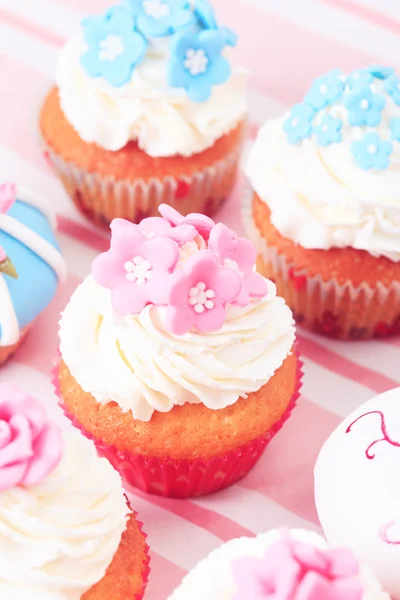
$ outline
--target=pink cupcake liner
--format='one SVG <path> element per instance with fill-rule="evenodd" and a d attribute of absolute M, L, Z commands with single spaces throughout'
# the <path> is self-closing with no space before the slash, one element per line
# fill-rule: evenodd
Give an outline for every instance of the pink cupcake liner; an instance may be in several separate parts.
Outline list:
<path fill-rule="evenodd" d="M 185 498 L 209 494 L 224 489 L 241 479 L 252 469 L 263 453 L 265 449 L 291 415 L 300 395 L 303 372 L 302 368 L 303 364 L 296 351 L 297 361 L 296 386 L 290 402 L 283 415 L 273 426 L 270 430 L 260 437 L 234 450 L 208 460 L 199 459 L 195 460 L 181 460 L 150 458 L 141 455 L 118 450 L 116 446 L 107 444 L 95 438 L 83 428 L 73 415 L 66 408 L 62 400 L 59 387 L 58 366 L 53 371 L 53 381 L 57 394 L 60 399 L 60 405 L 65 415 L 76 428 L 84 435 L 95 443 L 98 453 L 109 460 L 113 467 L 121 474 L 125 487 L 129 491 L 134 491 L 136 487 L 147 493 L 166 497 Z"/>

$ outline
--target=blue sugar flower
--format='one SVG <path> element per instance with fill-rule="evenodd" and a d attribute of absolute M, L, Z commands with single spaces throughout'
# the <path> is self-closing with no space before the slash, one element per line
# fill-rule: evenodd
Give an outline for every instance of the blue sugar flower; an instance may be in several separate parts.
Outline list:
<path fill-rule="evenodd" d="M 389 162 L 388 158 L 393 153 L 393 144 L 389 141 L 382 140 L 376 132 L 368 132 L 361 141 L 354 142 L 351 146 L 351 151 L 356 161 L 357 166 L 363 170 L 367 170 L 373 168 L 380 170 L 385 170 L 388 166 Z"/>
<path fill-rule="evenodd" d="M 328 114 L 327 114 L 322 117 L 320 124 L 314 128 L 313 132 L 316 134 L 317 142 L 321 146 L 327 146 L 331 144 L 340 142 L 342 138 L 341 131 L 343 124 L 342 120 L 334 117 Z"/>
<path fill-rule="evenodd" d="M 200 25 L 204 29 L 219 29 L 220 33 L 224 36 L 226 45 L 235 47 L 237 43 L 237 36 L 235 32 L 226 27 L 219 27 L 216 18 L 215 12 L 213 7 L 209 0 L 196 0 L 194 7 L 194 12 Z"/>
<path fill-rule="evenodd" d="M 383 67 L 378 65 L 374 65 L 369 67 L 361 69 L 356 70 L 348 77 L 347 82 L 351 88 L 355 87 L 358 84 L 363 85 L 367 85 L 373 82 L 374 78 L 377 79 L 384 80 L 394 73 L 394 69 L 389 67 Z"/>
<path fill-rule="evenodd" d="M 400 118 L 396 117 L 398 118 L 393 118 L 390 123 L 391 136 L 394 141 L 400 142 Z"/>
<path fill-rule="evenodd" d="M 309 91 L 304 98 L 305 103 L 308 104 L 318 110 L 322 109 L 340 99 L 343 93 L 345 84 L 340 78 L 340 70 L 335 70 L 325 75 L 317 78 L 313 83 Z"/>
<path fill-rule="evenodd" d="M 125 0 L 125 4 L 132 10 L 137 18 L 137 28 L 145 35 L 151 37 L 157 37 L 166 36 L 174 33 L 182 28 L 191 24 L 193 20 L 193 13 L 188 0 Z"/>
<path fill-rule="evenodd" d="M 208 29 L 213 29 L 217 28 L 217 24 L 215 12 L 213 7 L 209 0 L 196 0 L 194 10 L 196 16 L 203 28 Z"/>
<path fill-rule="evenodd" d="M 293 107 L 289 116 L 283 123 L 283 129 L 286 134 L 290 144 L 295 144 L 305 138 L 309 137 L 312 131 L 312 121 L 315 115 L 315 111 L 311 106 L 304 104 L 298 104 Z"/>
<path fill-rule="evenodd" d="M 110 10 L 103 16 L 88 18 L 83 21 L 84 33 L 85 40 L 89 48 L 87 52 L 81 57 L 81 63 L 90 77 L 104 77 L 113 87 L 119 87 L 129 82 L 135 66 L 143 60 L 147 47 L 147 43 L 143 36 L 135 30 L 135 20 L 133 14 L 120 6 Z"/>
<path fill-rule="evenodd" d="M 367 69 L 358 69 L 349 75 L 347 79 L 347 83 L 351 89 L 352 88 L 362 85 L 368 86 L 373 80 L 373 76 L 371 72 Z"/>
<path fill-rule="evenodd" d="M 371 73 L 375 78 L 379 79 L 384 80 L 391 76 L 394 72 L 394 69 L 391 67 L 384 67 L 377 65 L 373 65 L 364 70 L 366 70 Z"/>
<path fill-rule="evenodd" d="M 394 102 L 398 105 L 400 105 L 400 79 L 395 75 L 393 74 L 387 78 L 385 82 L 385 89 L 392 98 Z"/>
<path fill-rule="evenodd" d="M 172 55 L 169 66 L 168 79 L 171 86 L 184 88 L 192 101 L 203 102 L 209 99 L 211 95 L 212 86 L 223 83 L 230 77 L 231 69 L 229 62 L 220 54 L 226 44 L 225 38 L 219 29 L 202 31 L 196 34 L 180 34 L 172 43 L 171 53 Z"/>
<path fill-rule="evenodd" d="M 385 98 L 381 95 L 373 93 L 369 86 L 365 85 L 360 85 L 355 87 L 345 98 L 344 103 L 349 112 L 349 121 L 352 126 L 360 126 L 364 125 L 375 126 L 381 122 L 382 116 L 382 110 L 386 103 Z"/>

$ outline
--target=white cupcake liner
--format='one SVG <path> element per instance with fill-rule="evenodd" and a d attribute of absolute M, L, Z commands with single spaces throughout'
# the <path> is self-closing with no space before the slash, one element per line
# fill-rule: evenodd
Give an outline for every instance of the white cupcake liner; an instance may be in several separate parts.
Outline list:
<path fill-rule="evenodd" d="M 266 239 L 262 236 L 253 219 L 253 198 L 254 192 L 250 189 L 246 189 L 242 205 L 242 217 L 246 234 L 256 246 L 259 258 L 258 265 L 262 273 L 275 281 L 279 295 L 283 296 L 294 313 L 297 323 L 306 328 L 328 336 L 343 339 L 366 339 L 400 332 L 400 282 L 394 280 L 389 287 L 378 281 L 375 288 L 366 283 L 355 285 L 349 280 L 341 284 L 333 278 L 326 281 L 319 275 L 309 275 L 306 269 L 297 269 L 295 263 L 289 262 L 283 254 L 279 254 L 275 247 L 268 246 Z"/>
<path fill-rule="evenodd" d="M 136 222 L 147 216 L 158 216 L 158 206 L 163 203 L 169 204 L 183 214 L 198 212 L 212 215 L 229 195 L 235 183 L 242 146 L 242 138 L 240 138 L 230 153 L 223 159 L 190 175 L 177 178 L 168 176 L 161 180 L 153 177 L 147 181 L 140 179 L 134 181 L 120 180 L 110 176 L 103 176 L 97 173 L 93 173 L 66 161 L 49 147 L 45 147 L 45 156 L 59 176 L 69 194 L 80 211 L 92 220 L 108 225 L 113 218 L 120 217 Z"/>

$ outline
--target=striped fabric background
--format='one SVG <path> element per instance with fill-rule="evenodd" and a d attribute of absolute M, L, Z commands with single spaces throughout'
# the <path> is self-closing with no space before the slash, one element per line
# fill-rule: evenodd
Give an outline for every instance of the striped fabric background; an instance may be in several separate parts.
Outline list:
<path fill-rule="evenodd" d="M 166 500 L 137 493 L 132 501 L 145 525 L 152 551 L 152 572 L 146 600 L 164 600 L 196 562 L 222 543 L 234 537 L 253 534 L 280 525 L 319 528 L 313 500 L 313 465 L 320 446 L 342 417 L 372 396 L 400 384 L 400 338 L 368 343 L 347 343 L 330 341 L 299 331 L 299 338 L 305 365 L 303 396 L 292 418 L 271 445 L 258 467 L 240 484 L 215 496 L 191 501 Z M 58 53 L 65 40 L 75 32 L 83 15 L 100 11 L 109 4 L 109 0 L 0 0 L 0 175 L 31 186 L 48 197 L 57 210 L 62 248 L 69 265 L 69 279 L 48 311 L 38 319 L 37 324 L 19 353 L 1 372 L 0 378 L 16 381 L 46 400 L 52 415 L 62 422 L 50 381 L 49 372 L 57 347 L 57 323 L 59 314 L 76 286 L 88 272 L 93 257 L 107 246 L 106 236 L 93 228 L 77 214 L 47 166 L 38 146 L 37 115 L 43 96 L 52 82 Z M 266 117 L 278 115 L 285 107 L 301 98 L 312 78 L 336 66 L 347 70 L 377 62 L 400 67 L 400 2 L 396 0 L 215 0 L 221 19 L 241 34 L 236 59 L 249 70 L 252 136 Z M 239 181 L 233 197 L 219 217 L 240 232 L 239 206 L 243 181 Z"/>

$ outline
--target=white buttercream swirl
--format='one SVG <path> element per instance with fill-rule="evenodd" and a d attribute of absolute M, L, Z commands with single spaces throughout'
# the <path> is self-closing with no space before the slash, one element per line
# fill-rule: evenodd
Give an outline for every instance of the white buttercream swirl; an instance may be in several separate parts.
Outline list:
<path fill-rule="evenodd" d="M 359 140 L 369 131 L 375 131 L 382 139 L 391 140 L 390 125 L 393 118 L 400 117 L 400 108 L 384 90 L 384 82 L 375 78 L 371 86 L 373 92 L 385 96 L 386 104 L 382 114 L 382 124 L 372 128 L 366 126 L 355 127 L 349 126 L 347 110 L 343 104 L 336 104 L 319 111 L 316 124 L 326 113 L 343 120 L 342 141 L 325 147 L 319 145 L 314 137 L 293 145 L 289 143 L 282 125 L 287 116 L 266 123 L 260 131 L 251 153 L 247 167 L 247 174 L 256 192 L 271 210 L 271 222 L 282 235 L 308 249 L 322 249 L 351 247 L 369 252 L 372 256 L 384 256 L 395 262 L 400 261 L 400 143 L 394 142 L 388 168 L 382 171 L 361 169 L 357 166 L 350 149 L 353 142 Z"/>
<path fill-rule="evenodd" d="M 115 151 L 121 149 L 131 140 L 137 140 L 139 147 L 152 157 L 164 157 L 178 155 L 189 156 L 211 147 L 219 138 L 233 130 L 246 115 L 247 111 L 245 76 L 243 70 L 234 69 L 229 79 L 223 84 L 214 86 L 210 100 L 203 102 L 195 102 L 190 100 L 184 89 L 171 87 L 167 81 L 167 71 L 170 54 L 170 41 L 168 37 L 151 42 L 145 60 L 135 68 L 131 80 L 122 87 L 113 87 L 103 78 L 91 78 L 80 64 L 80 57 L 88 50 L 82 35 L 69 41 L 61 52 L 56 75 L 61 107 L 67 119 L 85 142 L 97 144 L 107 150 Z"/>
<path fill-rule="evenodd" d="M 115 400 L 124 412 L 131 410 L 134 418 L 148 422 L 154 411 L 168 412 L 176 405 L 201 402 L 210 409 L 222 409 L 262 387 L 273 375 L 290 353 L 295 338 L 292 314 L 282 299 L 276 296 L 276 288 L 272 282 L 268 282 L 269 290 L 265 298 L 253 302 L 245 308 L 229 306 L 227 318 L 222 328 L 214 333 L 204 334 L 191 332 L 179 337 L 167 331 L 164 325 L 165 308 L 148 306 L 138 315 L 119 316 L 112 310 L 109 291 L 97 285 L 90 275 L 77 289 L 64 312 L 60 324 L 60 348 L 63 360 L 80 386 L 95 397 L 100 404 Z"/>
<path fill-rule="evenodd" d="M 77 433 L 64 433 L 64 455 L 58 467 L 39 486 L 15 487 L 0 494 L 0 598 L 7 600 L 79 600 L 84 593 L 103 578 L 119 546 L 129 510 L 126 503 L 120 477 L 107 460 L 98 458 L 94 445 Z"/>
<path fill-rule="evenodd" d="M 260 559 L 264 558 L 267 549 L 280 539 L 281 533 L 277 530 L 273 530 L 266 533 L 261 534 L 254 538 L 240 538 L 232 540 L 213 551 L 209 556 L 198 564 L 183 580 L 182 584 L 174 591 L 169 600 L 229 600 L 233 600 L 237 591 L 232 569 L 232 562 L 238 559 L 247 557 Z M 364 588 L 364 594 L 362 600 L 390 600 L 389 595 L 383 591 L 372 570 L 362 565 L 360 572 L 360 578 Z M 321 549 L 329 549 L 326 541 L 320 536 L 312 531 L 302 530 L 291 530 L 291 535 L 297 540 Z"/>

